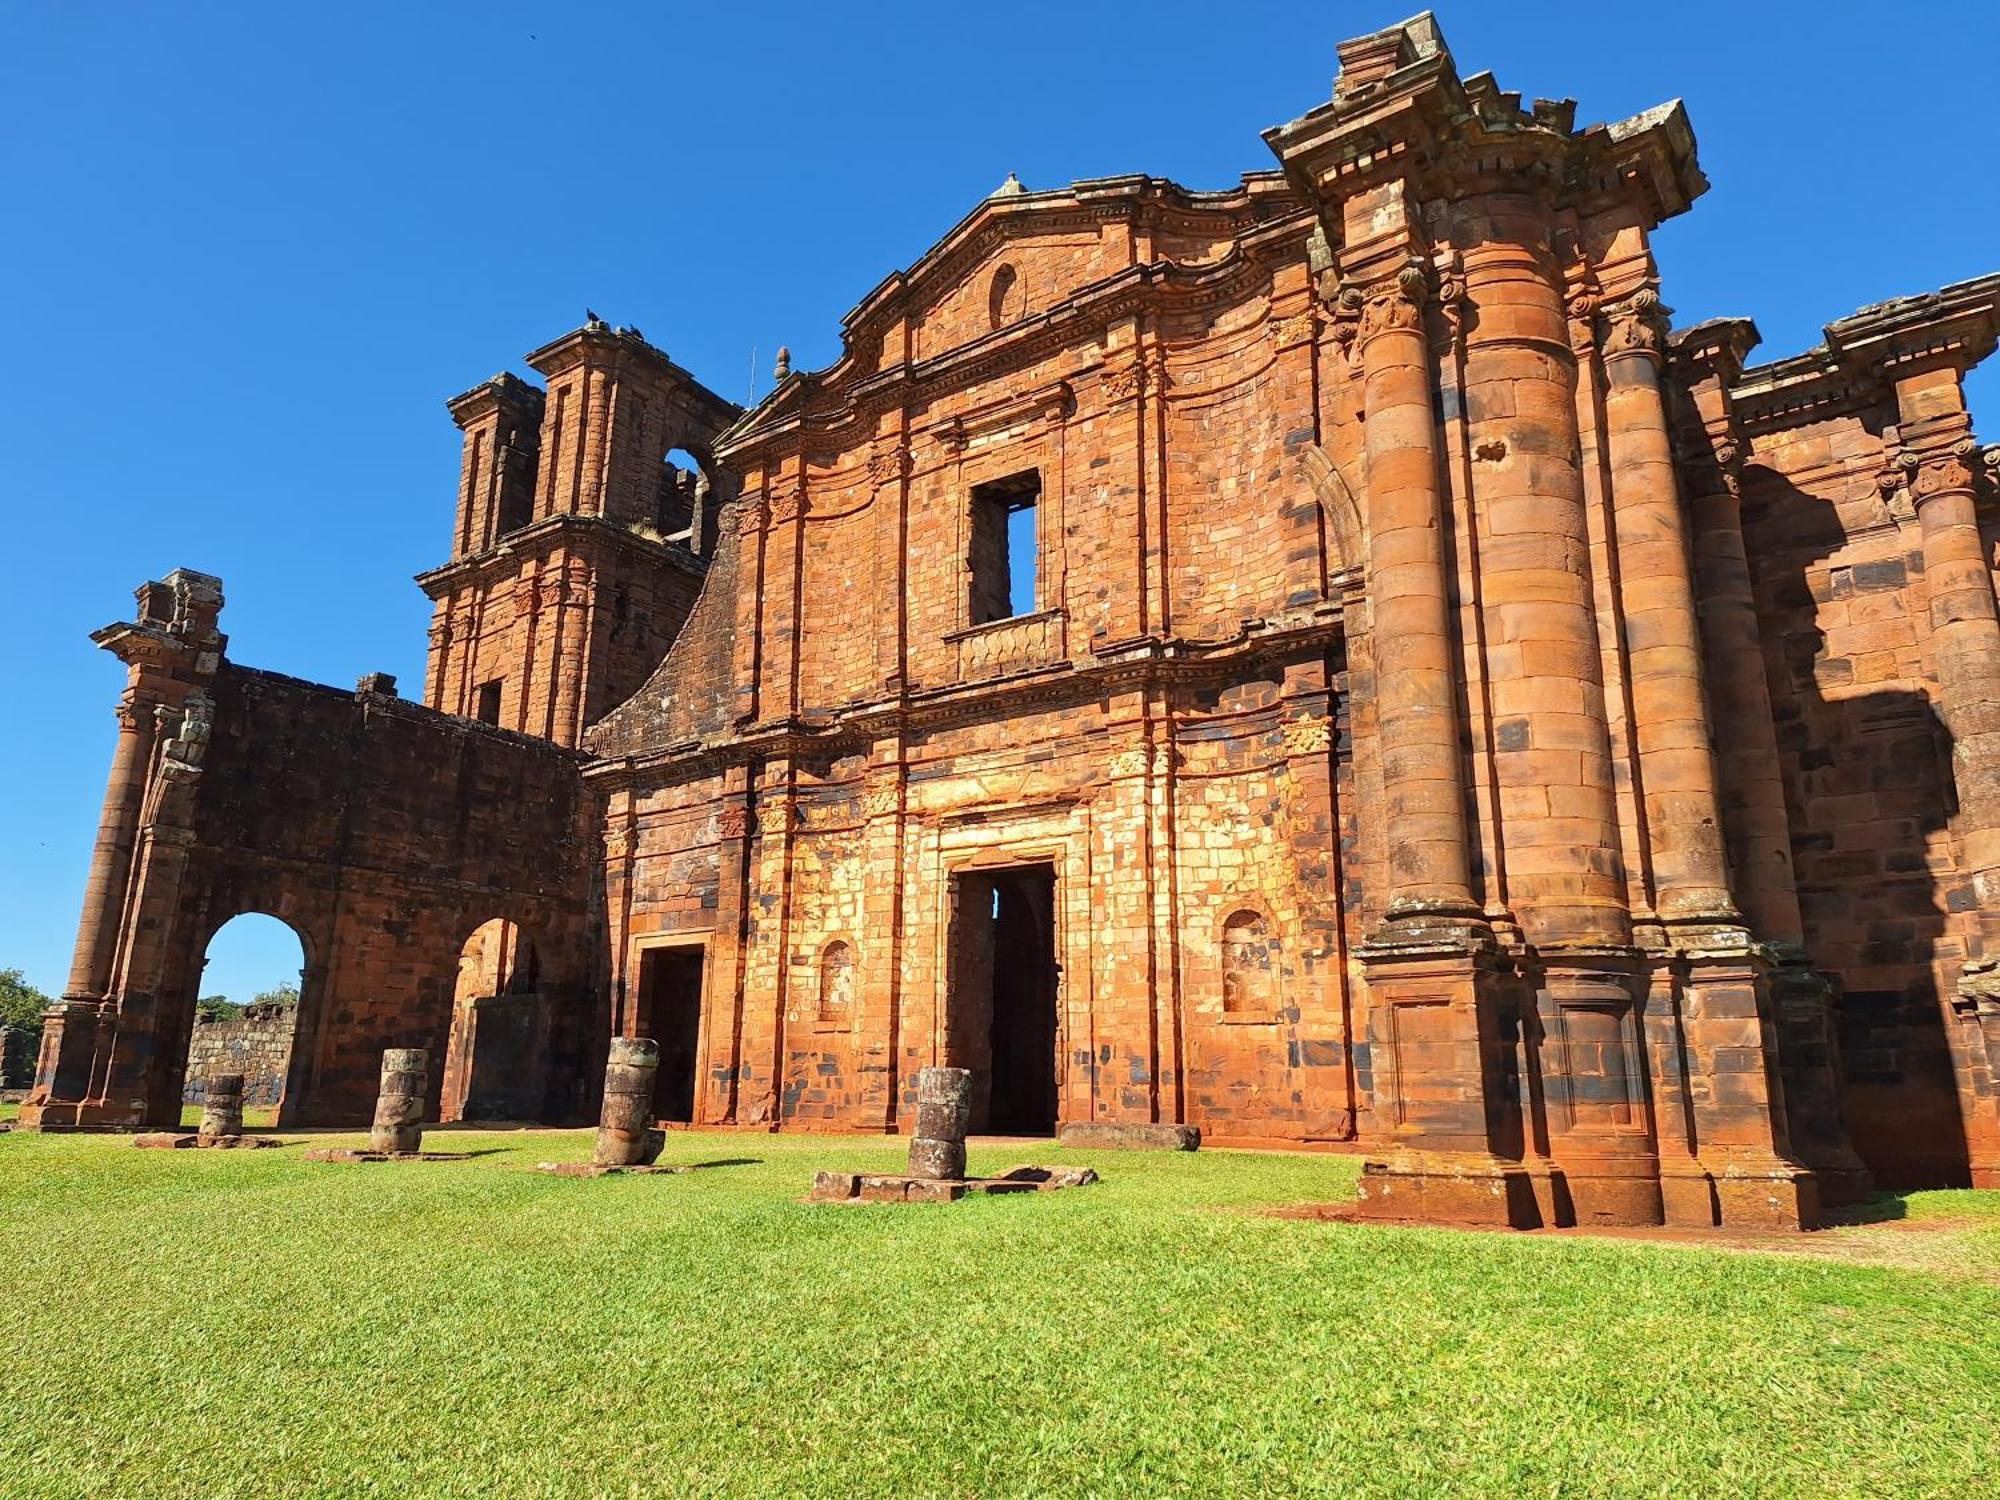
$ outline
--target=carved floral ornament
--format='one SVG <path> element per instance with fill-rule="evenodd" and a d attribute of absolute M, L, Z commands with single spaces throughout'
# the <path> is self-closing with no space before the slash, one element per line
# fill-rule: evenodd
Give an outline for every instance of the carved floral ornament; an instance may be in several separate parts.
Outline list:
<path fill-rule="evenodd" d="M 1972 438 L 1959 440 L 1947 453 L 1926 455 L 1906 451 L 1896 461 L 1907 477 L 1913 494 L 1919 498 L 1958 491 L 1970 491 L 1973 486 L 1973 462 L 1978 453 L 1978 445 Z"/>
<path fill-rule="evenodd" d="M 1136 398 L 1144 390 L 1146 373 L 1144 363 L 1136 356 L 1121 364 L 1107 369 L 1102 378 L 1103 390 L 1107 401 L 1120 403 Z"/>
<path fill-rule="evenodd" d="M 631 855 L 635 846 L 635 832 L 630 826 L 620 825 L 606 830 L 604 842 L 607 856 L 612 859 L 624 859 Z"/>
<path fill-rule="evenodd" d="M 1411 262 L 1398 271 L 1391 282 L 1378 286 L 1365 298 L 1361 310 L 1358 341 L 1363 344 L 1380 333 L 1395 331 L 1412 331 L 1421 328 L 1424 302 L 1429 290 L 1429 277 L 1420 263 Z"/>
<path fill-rule="evenodd" d="M 746 537 L 753 536 L 761 530 L 765 522 L 765 508 L 761 500 L 753 497 L 747 497 L 738 503 L 735 513 L 735 525 L 738 536 Z"/>
<path fill-rule="evenodd" d="M 724 839 L 741 839 L 749 833 L 750 823 L 748 809 L 740 807 L 725 807 L 717 813 L 717 836 Z"/>
<path fill-rule="evenodd" d="M 1284 723 L 1282 727 L 1284 751 L 1289 756 L 1324 753 L 1332 748 L 1333 736 L 1331 722 L 1327 716 L 1302 715 Z"/>
<path fill-rule="evenodd" d="M 900 801 L 898 789 L 892 782 L 870 787 L 865 796 L 863 807 L 864 816 L 872 818 L 886 816 L 896 811 Z"/>
<path fill-rule="evenodd" d="M 870 458 L 869 472 L 872 483 L 878 487 L 885 487 L 909 476 L 913 467 L 911 451 L 907 444 L 899 440 L 877 450 Z"/>
<path fill-rule="evenodd" d="M 807 512 L 806 498 L 802 489 L 795 483 L 773 492 L 770 503 L 770 514 L 773 524 L 780 524 L 800 518 Z"/>
<path fill-rule="evenodd" d="M 1309 307 L 1305 311 L 1280 321 L 1274 326 L 1278 347 L 1287 348 L 1311 342 L 1317 333 L 1318 316 L 1315 310 Z"/>

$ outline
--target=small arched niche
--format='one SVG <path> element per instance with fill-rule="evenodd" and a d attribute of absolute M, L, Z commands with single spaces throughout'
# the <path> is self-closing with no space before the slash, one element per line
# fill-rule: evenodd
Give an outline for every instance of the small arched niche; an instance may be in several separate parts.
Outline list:
<path fill-rule="evenodd" d="M 1248 908 L 1236 910 L 1225 919 L 1221 932 L 1222 1008 L 1225 1015 L 1268 1018 L 1277 1011 L 1277 941 L 1266 918 L 1259 912 Z"/>
<path fill-rule="evenodd" d="M 990 280 L 988 294 L 989 327 L 996 330 L 1019 318 L 1024 311 L 1025 295 L 1015 268 L 1010 264 L 1003 263 L 995 269 Z"/>
<path fill-rule="evenodd" d="M 821 1025 L 835 1026 L 845 1024 L 852 1016 L 855 962 L 852 946 L 843 940 L 836 939 L 825 945 L 820 957 L 817 1015 Z"/>

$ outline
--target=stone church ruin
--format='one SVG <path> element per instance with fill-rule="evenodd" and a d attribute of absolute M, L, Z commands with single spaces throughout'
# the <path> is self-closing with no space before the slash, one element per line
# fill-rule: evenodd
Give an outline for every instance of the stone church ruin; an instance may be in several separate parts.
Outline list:
<path fill-rule="evenodd" d="M 1819 348 L 1762 364 L 1746 317 L 1675 326 L 1649 236 L 1707 189 L 1681 105 L 1579 128 L 1572 101 L 1528 100 L 1456 65 L 1429 15 L 1341 45 L 1333 97 L 1264 135 L 1274 164 L 1212 193 L 1132 174 L 1032 192 L 1011 180 L 844 318 L 841 356 L 740 411 L 636 333 L 594 319 L 449 403 L 465 445 L 449 559 L 417 580 L 436 605 L 420 702 L 377 675 L 346 690 L 254 670 L 228 654 L 218 580 L 185 569 L 142 587 L 133 616 L 96 634 L 129 672 L 70 981 L 47 1021 L 27 1127 L 154 1127 L 179 1119 L 202 947 L 225 919 L 264 911 L 299 933 L 307 961 L 281 1106 L 284 1124 L 365 1122 L 385 1048 L 430 1053 L 425 1117 L 595 1121 L 612 1037 L 658 1042 L 656 1118 L 754 1129 L 912 1131 L 922 1068 L 970 1069 L 970 1129 L 1042 1135 L 1068 1124 L 1186 1126 L 1222 1143 L 1333 1143 L 1364 1151 L 1363 1212 L 1512 1224 L 1802 1225 L 1874 1185 L 2000 1184 L 2000 625 L 1993 572 L 2000 452 L 1977 444 L 1961 382 L 2000 338 L 2000 275 L 1875 305 L 1829 325 Z"/>

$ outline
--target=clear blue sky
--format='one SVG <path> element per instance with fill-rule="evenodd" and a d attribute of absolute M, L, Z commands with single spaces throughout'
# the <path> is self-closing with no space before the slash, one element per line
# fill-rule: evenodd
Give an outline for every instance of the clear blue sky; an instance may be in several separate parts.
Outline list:
<path fill-rule="evenodd" d="M 0 324 L 7 355 L 0 377 L 1 494 L 11 567 L 0 605 L 10 732 L 0 737 L 0 962 L 60 991 L 110 747 L 121 668 L 85 636 L 129 611 L 134 586 L 183 564 L 223 576 L 235 659 L 334 684 L 386 669 L 420 692 L 428 608 L 409 576 L 446 555 L 458 443 L 442 402 L 580 322 L 585 305 L 635 325 L 721 392 L 740 400 L 782 343 L 808 368 L 836 355 L 839 317 L 888 271 L 911 261 L 1012 170 L 1033 188 L 1135 169 L 1210 188 L 1273 164 L 1257 133 L 1327 98 L 1337 41 L 1399 19 L 1403 4 L 896 5 L 103 4 L 0 2 Z M 1491 68 L 1508 89 L 1580 100 L 1579 120 L 1615 119 L 1676 95 L 1687 99 L 1714 190 L 1658 238 L 1678 319 L 1751 313 L 1773 358 L 1815 343 L 1821 324 L 1861 305 L 2000 267 L 2000 211 L 1990 59 L 2000 52 L 2000 5 L 1576 4 L 1443 5 L 1439 16 L 1463 73 Z M 216 959 L 204 988 L 246 996 L 297 967 L 296 955 L 255 941 Z M 1975 377 L 1989 438 L 2000 435 L 2000 371 Z"/>

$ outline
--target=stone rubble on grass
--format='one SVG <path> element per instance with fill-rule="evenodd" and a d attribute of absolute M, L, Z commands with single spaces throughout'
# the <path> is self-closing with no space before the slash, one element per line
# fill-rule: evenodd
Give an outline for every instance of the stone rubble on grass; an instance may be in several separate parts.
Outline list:
<path fill-rule="evenodd" d="M 1094 1170 L 1020 1165 L 991 1179 L 966 1176 L 966 1138 L 972 1094 L 972 1073 L 967 1069 L 931 1066 L 921 1069 L 917 1077 L 918 1122 L 908 1150 L 908 1173 L 899 1175 L 817 1171 L 808 1202 L 922 1202 L 955 1201 L 970 1194 L 997 1194 L 1042 1191 L 1088 1185 L 1099 1180 Z"/>

